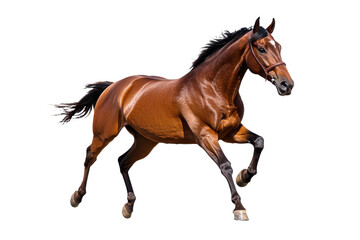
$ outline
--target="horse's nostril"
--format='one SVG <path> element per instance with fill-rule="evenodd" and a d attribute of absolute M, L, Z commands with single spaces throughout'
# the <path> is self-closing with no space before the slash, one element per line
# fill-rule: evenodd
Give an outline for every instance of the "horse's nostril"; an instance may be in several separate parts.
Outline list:
<path fill-rule="evenodd" d="M 286 92 L 288 91 L 290 85 L 289 84 L 287 81 L 282 81 L 280 84 L 279 89 L 280 87 L 281 91 Z"/>

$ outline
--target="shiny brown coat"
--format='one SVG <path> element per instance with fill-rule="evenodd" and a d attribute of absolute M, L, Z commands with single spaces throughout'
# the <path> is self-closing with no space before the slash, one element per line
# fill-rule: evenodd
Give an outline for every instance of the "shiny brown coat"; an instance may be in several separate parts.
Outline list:
<path fill-rule="evenodd" d="M 86 183 L 90 167 L 95 161 L 99 153 L 111 140 L 115 138 L 124 126 L 133 135 L 135 140 L 133 145 L 126 153 L 119 157 L 120 170 L 124 178 L 128 193 L 128 200 L 123 209 L 123 214 L 126 218 L 131 216 L 135 199 L 128 172 L 133 163 L 147 156 L 150 152 L 159 142 L 168 143 L 196 143 L 206 151 L 219 167 L 229 184 L 231 192 L 231 198 L 235 206 L 234 213 L 236 219 L 247 220 L 246 212 L 241 202 L 232 178 L 232 169 L 218 142 L 220 140 L 233 143 L 251 143 L 254 147 L 254 153 L 253 158 L 248 168 L 241 171 L 237 177 L 236 181 L 239 186 L 245 186 L 256 173 L 258 159 L 263 148 L 264 141 L 262 137 L 246 129 L 242 122 L 244 111 L 244 106 L 238 91 L 244 75 L 247 69 L 268 79 L 275 85 L 280 95 L 289 95 L 294 84 L 280 56 L 281 46 L 274 39 L 271 34 L 275 26 L 275 21 L 267 28 L 268 36 L 253 42 L 249 40 L 259 29 L 259 18 L 252 29 L 238 40 L 226 45 L 207 58 L 204 62 L 179 79 L 171 80 L 159 77 L 138 75 L 129 77 L 109 85 L 102 93 L 97 100 L 94 111 L 93 130 L 94 135 L 93 140 L 87 151 L 84 178 L 80 188 L 72 195 L 71 204 L 75 207 L 80 203 L 86 192 Z M 254 50 L 250 50 L 251 43 Z M 274 65 L 272 69 L 268 67 Z"/>

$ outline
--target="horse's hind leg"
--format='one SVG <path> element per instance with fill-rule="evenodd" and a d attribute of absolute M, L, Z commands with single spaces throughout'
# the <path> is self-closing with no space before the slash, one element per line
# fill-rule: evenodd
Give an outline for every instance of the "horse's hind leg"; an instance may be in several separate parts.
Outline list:
<path fill-rule="evenodd" d="M 102 108 L 95 111 L 93 128 L 94 136 L 91 145 L 87 148 L 85 161 L 84 166 L 85 167 L 83 179 L 78 191 L 75 191 L 71 198 L 71 204 L 73 207 L 77 207 L 86 193 L 86 185 L 89 173 L 90 168 L 96 160 L 100 152 L 117 136 L 121 129 L 123 125 L 122 119 L 118 111 L 103 111 L 107 108 Z"/>
<path fill-rule="evenodd" d="M 87 148 L 86 153 L 86 157 L 84 165 L 85 169 L 84 170 L 84 174 L 82 182 L 78 190 L 79 191 L 75 191 L 71 198 L 71 204 L 73 207 L 77 207 L 80 203 L 81 202 L 83 197 L 86 193 L 86 186 L 90 168 L 96 160 L 98 155 L 101 151 L 116 135 L 110 138 L 102 140 L 100 137 L 94 137 L 91 145 Z"/>
<path fill-rule="evenodd" d="M 128 194 L 127 197 L 128 201 L 123 208 L 122 213 L 125 218 L 130 218 L 133 211 L 133 208 L 136 197 L 135 196 L 129 176 L 128 172 L 132 165 L 137 161 L 147 156 L 151 151 L 158 143 L 144 137 L 138 133 L 130 127 L 127 127 L 127 129 L 134 137 L 134 142 L 131 148 L 125 153 L 118 158 L 121 173 L 124 179 Z"/>

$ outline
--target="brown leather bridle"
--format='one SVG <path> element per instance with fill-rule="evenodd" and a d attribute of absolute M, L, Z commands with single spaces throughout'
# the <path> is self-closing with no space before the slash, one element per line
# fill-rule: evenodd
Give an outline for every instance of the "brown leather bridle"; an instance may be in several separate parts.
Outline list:
<path fill-rule="evenodd" d="M 250 34 L 248 42 L 249 42 L 251 52 L 256 61 L 260 66 L 263 70 L 266 76 L 266 79 L 270 81 L 272 81 L 273 77 L 268 73 L 276 67 L 282 65 L 286 65 L 285 63 L 281 61 L 270 66 L 266 68 L 267 67 L 264 67 L 256 56 L 254 52 L 251 40 L 253 34 Z"/>

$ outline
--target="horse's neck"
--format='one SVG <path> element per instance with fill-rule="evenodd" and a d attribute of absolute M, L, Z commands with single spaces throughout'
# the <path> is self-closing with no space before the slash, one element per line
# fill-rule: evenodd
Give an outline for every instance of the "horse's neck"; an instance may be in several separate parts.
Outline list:
<path fill-rule="evenodd" d="M 205 82 L 212 85 L 214 89 L 216 89 L 217 93 L 227 100 L 229 103 L 233 103 L 235 97 L 238 92 L 242 79 L 247 69 L 245 58 L 247 51 L 247 41 L 244 39 L 239 39 L 239 40 L 226 48 L 227 49 L 220 50 L 213 56 L 199 69 L 202 75 L 201 80 Z"/>

